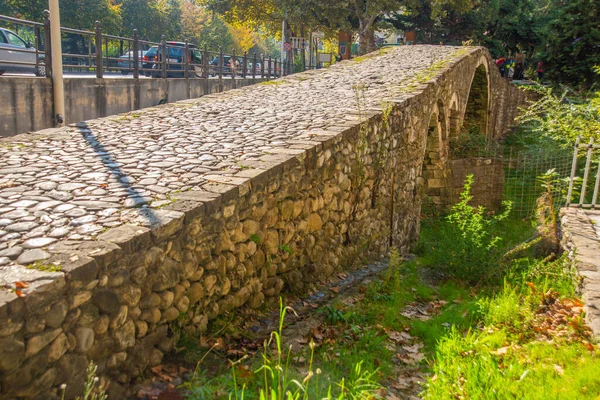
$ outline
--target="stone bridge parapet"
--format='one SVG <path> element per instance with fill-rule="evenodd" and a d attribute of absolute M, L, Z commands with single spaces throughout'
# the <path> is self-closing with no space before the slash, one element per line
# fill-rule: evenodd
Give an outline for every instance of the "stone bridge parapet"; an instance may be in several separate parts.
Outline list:
<path fill-rule="evenodd" d="M 242 306 L 257 307 L 275 302 L 282 290 L 304 290 L 362 259 L 379 256 L 394 246 L 406 253 L 418 237 L 421 203 L 426 195 L 443 204 L 450 138 L 463 128 L 475 126 L 491 138 L 500 137 L 509 127 L 526 96 L 502 79 L 484 48 L 437 46 L 408 46 L 385 50 L 323 70 L 311 71 L 263 84 L 80 124 L 0 141 L 0 283 L 9 289 L 0 289 L 0 397 L 58 399 L 58 385 L 69 382 L 67 399 L 81 393 L 87 363 L 94 360 L 101 376 L 110 380 L 110 393 L 122 399 L 128 384 L 172 349 L 180 329 L 205 331 L 209 320 Z M 14 282 L 27 282 L 30 288 L 17 293 Z"/>

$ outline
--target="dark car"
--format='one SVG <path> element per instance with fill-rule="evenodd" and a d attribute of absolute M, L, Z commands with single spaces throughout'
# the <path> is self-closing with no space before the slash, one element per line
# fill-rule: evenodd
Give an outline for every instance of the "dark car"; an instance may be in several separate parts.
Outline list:
<path fill-rule="evenodd" d="M 154 64 L 154 60 L 158 52 L 158 46 L 152 46 L 144 55 L 142 59 L 143 61 L 142 66 L 144 71 L 144 75 L 149 76 L 151 75 L 152 69 Z"/>
<path fill-rule="evenodd" d="M 222 75 L 231 75 L 231 62 L 232 56 L 224 55 L 223 60 Z M 219 74 L 219 56 L 215 56 L 209 63 L 210 67 L 210 75 L 214 76 Z M 237 61 L 236 70 L 236 75 L 240 74 L 243 67 L 243 57 L 236 57 Z"/>
<path fill-rule="evenodd" d="M 166 62 L 166 77 L 184 77 L 184 51 L 185 43 L 181 42 L 166 42 L 166 51 L 167 55 Z M 190 76 L 202 77 L 201 71 L 202 57 L 201 52 L 196 45 L 188 44 L 189 53 L 187 58 L 188 60 L 188 68 Z M 152 77 L 162 77 L 162 48 L 158 47 L 154 60 L 155 62 L 152 67 Z"/>

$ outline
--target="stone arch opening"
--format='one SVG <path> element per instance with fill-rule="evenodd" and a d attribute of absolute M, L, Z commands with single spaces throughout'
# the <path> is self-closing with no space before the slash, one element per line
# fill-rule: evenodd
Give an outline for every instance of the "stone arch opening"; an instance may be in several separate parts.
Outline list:
<path fill-rule="evenodd" d="M 443 106 L 439 107 L 439 102 L 436 106 L 430 118 L 427 128 L 427 134 L 425 144 L 425 152 L 422 169 L 422 186 L 423 203 L 426 207 L 429 205 L 437 207 L 443 204 L 444 190 L 446 185 L 445 178 L 445 166 L 446 158 L 443 149 L 443 140 L 446 136 L 446 124 Z"/>
<path fill-rule="evenodd" d="M 467 133 L 474 133 L 478 132 L 487 137 L 488 133 L 489 96 L 489 82 L 486 64 L 482 63 L 476 69 L 473 77 L 465 110 L 463 121 L 462 132 Z"/>
<path fill-rule="evenodd" d="M 458 97 L 456 93 L 454 93 L 451 100 L 450 104 L 449 115 L 449 135 L 451 139 L 455 137 L 459 134 L 460 126 L 460 113 L 459 102 Z"/>

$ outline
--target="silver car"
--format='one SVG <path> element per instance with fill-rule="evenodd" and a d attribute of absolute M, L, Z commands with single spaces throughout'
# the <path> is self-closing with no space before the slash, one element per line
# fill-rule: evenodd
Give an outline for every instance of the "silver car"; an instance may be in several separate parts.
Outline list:
<path fill-rule="evenodd" d="M 118 62 L 118 68 L 120 68 L 123 75 L 127 75 L 133 69 L 134 65 L 134 51 L 129 51 L 119 57 Z M 143 57 L 146 53 L 146 51 L 139 51 L 138 66 L 141 72 L 143 65 Z"/>
<path fill-rule="evenodd" d="M 30 44 L 15 33 L 5 28 L 0 28 L 0 76 L 6 72 L 27 72 L 36 74 L 38 76 L 45 76 L 45 66 L 42 59 L 36 59 L 36 49 Z"/>

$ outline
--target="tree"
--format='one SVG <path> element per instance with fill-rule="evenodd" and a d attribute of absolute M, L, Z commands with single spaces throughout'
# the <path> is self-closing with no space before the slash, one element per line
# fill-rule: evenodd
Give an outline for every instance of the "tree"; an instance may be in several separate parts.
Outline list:
<path fill-rule="evenodd" d="M 31 20 L 39 22 L 43 22 L 43 11 L 48 8 L 48 4 L 47 0 L 2 0 L 0 3 L 0 14 L 3 14 L 23 19 Z"/>
<path fill-rule="evenodd" d="M 232 36 L 235 46 L 236 52 L 241 53 L 246 52 L 255 45 L 255 40 L 251 30 L 245 26 L 239 23 L 235 23 L 229 25 L 230 32 Z"/>
<path fill-rule="evenodd" d="M 385 14 L 398 11 L 402 4 L 396 0 L 353 0 L 354 11 L 354 15 L 358 21 L 357 33 L 359 42 L 359 53 L 364 54 L 370 52 L 375 48 L 374 33 L 374 25 L 377 20 Z"/>
<path fill-rule="evenodd" d="M 558 82 L 563 82 L 571 84 L 581 84 L 585 86 L 590 86 L 599 78 L 593 71 L 593 67 L 600 64 L 600 5 L 597 0 L 554 0 L 552 4 L 554 12 L 543 33 L 546 44 L 546 51 L 541 55 L 546 65 L 548 77 Z"/>

